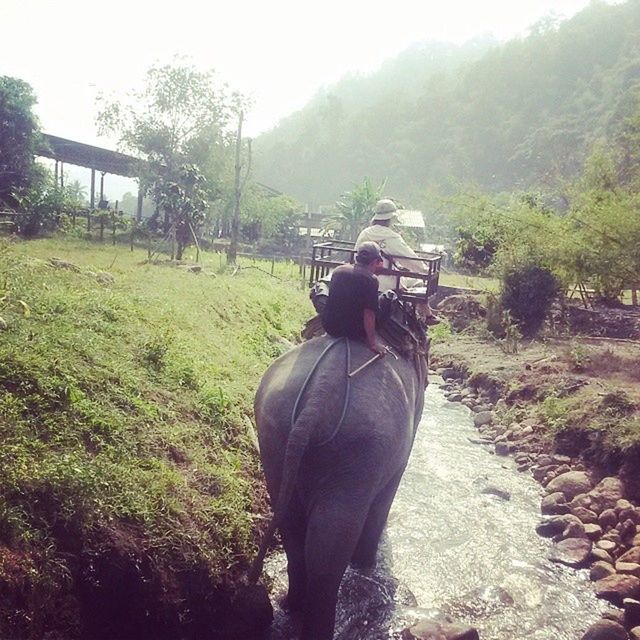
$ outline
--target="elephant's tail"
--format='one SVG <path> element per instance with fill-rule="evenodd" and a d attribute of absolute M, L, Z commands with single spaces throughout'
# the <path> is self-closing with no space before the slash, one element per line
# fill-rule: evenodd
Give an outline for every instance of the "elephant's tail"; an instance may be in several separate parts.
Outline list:
<path fill-rule="evenodd" d="M 301 462 L 310 440 L 311 435 L 317 425 L 315 416 L 312 412 L 303 410 L 295 421 L 289 434 L 286 447 L 279 493 L 275 504 L 274 513 L 268 528 L 261 542 L 259 550 L 248 575 L 249 584 L 254 584 L 262 574 L 263 562 L 276 530 L 280 527 L 293 494 Z"/>

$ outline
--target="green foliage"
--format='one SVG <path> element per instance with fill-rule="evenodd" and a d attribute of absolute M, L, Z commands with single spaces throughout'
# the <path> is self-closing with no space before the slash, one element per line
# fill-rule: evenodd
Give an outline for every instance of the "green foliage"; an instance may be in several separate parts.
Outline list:
<path fill-rule="evenodd" d="M 30 187 L 35 176 L 34 155 L 39 136 L 39 124 L 32 110 L 36 103 L 36 98 L 30 85 L 22 80 L 0 75 L 0 205 L 13 206 L 18 198 Z"/>
<path fill-rule="evenodd" d="M 375 203 L 382 198 L 385 189 L 386 179 L 375 187 L 369 178 L 365 177 L 362 184 L 355 184 L 351 191 L 347 191 L 336 204 L 337 212 L 328 218 L 327 228 L 339 230 L 341 238 L 354 242 L 362 229 L 366 227 L 372 214 Z"/>
<path fill-rule="evenodd" d="M 388 175 L 388 191 L 412 202 L 427 190 L 453 192 L 462 184 L 472 183 L 489 192 L 554 186 L 577 173 L 594 139 L 606 132 L 614 132 L 630 115 L 639 84 L 640 54 L 637 45 L 640 15 L 637 1 L 618 3 L 593 2 L 569 20 L 536 25 L 528 35 L 503 44 L 474 41 L 458 47 L 431 42 L 410 48 L 369 76 L 351 75 L 321 92 L 302 109 L 256 140 L 258 154 L 257 178 L 278 185 L 305 202 L 328 203 L 349 187 L 349 176 L 370 175 L 374 181 Z M 630 167 L 639 156 L 630 143 L 626 156 Z M 425 197 L 424 211 L 432 209 Z"/>
<path fill-rule="evenodd" d="M 557 280 L 550 271 L 535 265 L 527 265 L 513 270 L 505 275 L 501 297 L 501 304 L 511 315 L 525 335 L 531 335 L 537 332 L 541 326 L 553 301 L 557 297 L 559 289 Z"/>
<path fill-rule="evenodd" d="M 183 249 L 191 243 L 193 233 L 204 221 L 204 212 L 223 192 L 222 182 L 232 160 L 233 119 L 244 103 L 239 95 L 230 93 L 227 87 L 216 82 L 213 71 L 201 72 L 188 64 L 154 66 L 148 70 L 144 89 L 133 93 L 124 101 L 101 99 L 101 108 L 98 117 L 99 131 L 117 135 L 121 146 L 124 150 L 143 156 L 148 162 L 149 172 L 143 177 L 141 186 L 165 211 L 168 226 L 175 225 L 178 247 L 177 258 L 181 260 Z"/>
<path fill-rule="evenodd" d="M 8 546 L 21 557 L 25 592 L 33 596 L 20 604 L 29 620 L 55 619 L 60 593 L 71 594 L 81 553 L 99 554 L 106 541 L 126 540 L 126 552 L 163 575 L 172 575 L 194 567 L 219 580 L 234 580 L 253 552 L 254 516 L 262 498 L 256 455 L 245 425 L 258 379 L 273 357 L 275 335 L 293 340 L 311 309 L 305 293 L 258 271 L 211 277 L 218 256 L 204 253 L 202 275 L 144 264 L 145 251 L 122 251 L 114 263 L 113 249 L 79 242 L 46 239 L 23 243 L 0 242 L 0 313 L 5 321 L 0 350 L 0 553 Z M 77 266 L 77 270 L 53 268 L 47 258 L 59 255 Z M 116 282 L 106 287 L 92 274 L 109 269 Z M 277 273 L 285 280 L 288 267 L 281 265 Z"/>
<path fill-rule="evenodd" d="M 20 209 L 17 213 L 16 224 L 18 233 L 28 238 L 54 231 L 60 226 L 62 214 L 75 206 L 72 193 L 67 187 L 63 188 L 56 184 L 50 171 L 39 165 L 33 171 L 32 184 L 23 193 L 19 199 Z"/>

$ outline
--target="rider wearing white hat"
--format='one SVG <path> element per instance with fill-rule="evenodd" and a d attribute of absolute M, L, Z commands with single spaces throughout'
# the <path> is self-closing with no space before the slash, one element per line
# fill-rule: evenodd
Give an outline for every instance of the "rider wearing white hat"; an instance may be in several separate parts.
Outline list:
<path fill-rule="evenodd" d="M 356 251 L 363 242 L 376 242 L 383 252 L 394 257 L 394 262 L 398 265 L 413 271 L 423 273 L 427 272 L 425 264 L 407 244 L 398 232 L 394 231 L 390 226 L 397 217 L 397 206 L 393 200 L 385 198 L 378 201 L 374 208 L 371 224 L 360 233 L 356 241 Z M 380 292 L 396 288 L 397 278 L 393 276 L 378 275 Z M 428 324 L 435 324 L 439 321 L 427 304 Z M 385 258 L 384 268 L 389 268 L 391 262 Z"/>

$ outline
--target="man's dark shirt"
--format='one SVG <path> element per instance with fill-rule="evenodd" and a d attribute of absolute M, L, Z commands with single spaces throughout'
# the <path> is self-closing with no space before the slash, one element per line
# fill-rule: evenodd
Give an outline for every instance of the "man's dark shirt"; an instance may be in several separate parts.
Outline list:
<path fill-rule="evenodd" d="M 375 312 L 378 310 L 378 280 L 369 270 L 357 265 L 347 264 L 339 267 L 334 270 L 330 281 L 329 294 L 326 305 L 322 314 L 322 322 L 325 329 L 330 335 L 337 337 L 345 336 L 358 339 L 365 339 L 366 335 L 364 327 L 364 309 L 369 309 Z"/>

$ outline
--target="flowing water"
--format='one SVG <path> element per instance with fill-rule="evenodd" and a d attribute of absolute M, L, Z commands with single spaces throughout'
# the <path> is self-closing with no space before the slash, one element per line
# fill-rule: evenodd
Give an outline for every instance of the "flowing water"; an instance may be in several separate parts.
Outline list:
<path fill-rule="evenodd" d="M 391 511 L 377 569 L 372 576 L 348 570 L 341 588 L 335 638 L 341 640 L 376 640 L 399 638 L 403 628 L 423 618 L 461 622 L 479 629 L 481 640 L 578 640 L 586 628 L 598 619 L 608 605 L 596 599 L 586 570 L 577 571 L 546 560 L 552 542 L 536 535 L 535 526 L 539 520 L 540 486 L 527 474 L 518 473 L 512 459 L 494 455 L 492 446 L 479 444 L 469 409 L 459 404 L 448 402 L 434 383 L 428 387 L 424 413 L 409 463 Z M 266 568 L 273 581 L 272 597 L 276 611 L 271 640 L 283 640 L 295 637 L 295 624 L 275 603 L 286 591 L 286 559 L 282 553 L 271 556 Z"/>

